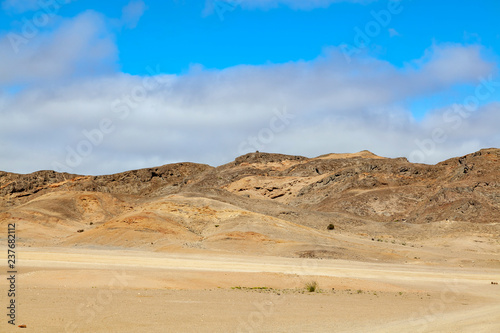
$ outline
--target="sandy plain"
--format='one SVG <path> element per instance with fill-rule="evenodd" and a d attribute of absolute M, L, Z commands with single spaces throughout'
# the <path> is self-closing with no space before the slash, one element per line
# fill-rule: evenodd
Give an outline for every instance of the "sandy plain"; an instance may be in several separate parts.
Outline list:
<path fill-rule="evenodd" d="M 0 306 L 4 311 L 0 332 L 216 332 L 500 332 L 500 286 L 491 282 L 500 282 L 500 166 L 500 149 L 485 149 L 475 153 L 445 161 L 434 166 L 410 163 L 404 158 L 386 159 L 367 152 L 352 154 L 330 154 L 314 158 L 263 153 L 250 153 L 220 167 L 189 163 L 181 163 L 96 177 L 41 171 L 26 175 L 0 172 Z M 8 325 L 7 237 L 15 223 L 16 241 L 16 326 Z M 307 291 L 306 286 L 314 282 L 318 285 L 314 292 Z"/>
<path fill-rule="evenodd" d="M 500 332 L 500 287 L 490 283 L 500 279 L 500 269 L 495 268 L 383 263 L 372 263 L 343 260 L 289 258 L 209 253 L 205 251 L 169 254 L 121 249 L 22 248 L 18 250 L 19 266 L 17 277 L 17 325 L 26 324 L 25 331 L 42 332 Z M 2 320 L 1 330 L 7 332 L 20 330 Z M 308 292 L 304 285 L 316 281 L 319 290 Z M 8 287 L 6 277 L 2 275 L 1 284 L 3 291 Z M 7 304 L 6 295 L 2 295 L 2 304 Z"/>

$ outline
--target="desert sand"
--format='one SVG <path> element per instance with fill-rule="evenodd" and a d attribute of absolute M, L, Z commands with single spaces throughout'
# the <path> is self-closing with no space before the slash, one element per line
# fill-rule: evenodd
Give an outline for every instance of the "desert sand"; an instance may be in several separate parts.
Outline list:
<path fill-rule="evenodd" d="M 92 249 L 66 249 L 45 247 L 19 249 L 19 255 L 17 324 L 26 324 L 29 331 L 40 332 L 302 332 L 495 332 L 500 330 L 500 288 L 490 282 L 500 280 L 500 269 L 418 264 L 372 263 L 334 259 L 313 259 L 206 253 L 202 251 L 169 254 L 144 251 Z M 304 286 L 315 281 L 319 289 L 310 293 Z M 2 331 L 13 331 L 4 321 Z M 6 279 L 2 278 L 2 289 L 7 287 Z"/>
<path fill-rule="evenodd" d="M 7 263 L 8 225 L 16 224 L 16 326 L 7 324 L 9 276 L 5 265 L 0 273 L 1 304 L 5 314 L 0 326 L 2 332 L 22 330 L 36 332 L 495 332 L 500 332 L 500 278 L 500 173 L 498 149 L 487 149 L 432 166 L 409 163 L 406 159 L 386 159 L 367 152 L 352 154 L 328 154 L 316 158 L 258 153 L 248 154 L 220 167 L 183 163 L 104 176 L 82 176 L 43 171 L 27 175 L 0 172 L 0 235 L 1 261 Z"/>

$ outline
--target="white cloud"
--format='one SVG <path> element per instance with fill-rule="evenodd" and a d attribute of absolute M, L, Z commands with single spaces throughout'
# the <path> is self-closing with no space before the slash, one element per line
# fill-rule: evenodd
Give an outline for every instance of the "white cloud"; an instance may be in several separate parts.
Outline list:
<path fill-rule="evenodd" d="M 7 11 L 11 11 L 17 13 L 22 13 L 28 11 L 36 10 L 40 8 L 38 2 L 38 0 L 6 0 L 2 2 L 2 9 Z"/>
<path fill-rule="evenodd" d="M 482 60 L 481 52 L 481 48 L 477 45 L 465 47 L 455 44 L 446 44 L 448 45 L 434 46 L 428 50 L 423 58 L 419 60 L 416 64 L 425 64 L 425 70 L 421 74 L 424 78 L 432 75 L 436 76 L 442 83 L 447 84 L 454 82 L 461 82 L 468 81 L 493 70 L 492 64 Z"/>
<path fill-rule="evenodd" d="M 47 9 L 48 12 L 52 12 L 59 9 L 63 5 L 64 5 L 77 0 L 55 0 L 51 1 L 37 0 L 4 0 L 2 3 L 2 9 L 9 12 L 16 13 L 16 14 L 31 11 Z"/>
<path fill-rule="evenodd" d="M 297 9 L 306 10 L 317 8 L 325 8 L 329 6 L 334 3 L 344 2 L 359 3 L 364 4 L 373 2 L 378 0 L 253 0 L 249 1 L 241 0 L 240 3 L 243 8 L 256 9 L 256 8 L 261 9 L 275 8 L 281 5 L 287 6 L 293 9 Z"/>
<path fill-rule="evenodd" d="M 132 29 L 136 27 L 140 19 L 144 13 L 147 7 L 143 0 L 133 0 L 122 9 L 122 16 L 121 21 L 127 28 Z"/>
<path fill-rule="evenodd" d="M 380 0 L 206 0 L 205 5 L 204 14 L 209 15 L 215 12 L 219 12 L 222 16 L 223 12 L 234 10 L 235 8 L 239 8 L 252 10 L 256 9 L 265 10 L 276 8 L 280 6 L 286 6 L 296 10 L 309 10 L 317 8 L 326 8 L 335 3 L 348 2 L 353 3 L 366 4 L 378 1 Z"/>
<path fill-rule="evenodd" d="M 29 36 L 20 32 L 12 32 L 0 39 L 0 82 L 0 86 L 5 85 L 28 84 L 42 81 L 46 83 L 59 79 L 105 73 L 113 69 L 117 56 L 117 51 L 111 35 L 106 30 L 104 19 L 97 13 L 89 11 L 81 14 L 73 19 L 62 21 L 58 29 L 54 32 L 39 30 Z"/>
<path fill-rule="evenodd" d="M 419 147 L 415 141 L 428 139 L 436 127 L 445 128 L 448 139 L 435 145 L 431 155 L 427 153 L 425 162 L 433 162 L 468 152 L 471 148 L 499 145 L 497 104 L 489 104 L 475 111 L 456 128 L 455 123 L 446 122 L 443 117 L 446 109 L 436 111 L 419 124 L 404 107 L 407 99 L 439 93 L 459 83 L 477 84 L 477 77 L 488 75 L 495 66 L 481 58 L 481 49 L 475 46 L 435 45 L 423 57 L 400 68 L 373 58 L 355 58 L 348 64 L 340 51 L 335 49 L 313 61 L 261 66 L 238 66 L 222 70 L 196 70 L 181 76 L 156 75 L 150 78 L 120 74 L 81 79 L 54 87 L 37 86 L 16 95 L 3 95 L 4 106 L 0 110 L 0 154 L 6 158 L 0 161 L 0 170 L 30 172 L 39 169 L 54 169 L 54 162 L 69 166 L 72 172 L 97 174 L 108 173 L 181 161 L 192 161 L 215 165 L 227 162 L 244 152 L 256 150 L 313 156 L 333 152 L 350 152 L 368 149 L 385 156 L 408 156 Z M 280 121 L 276 113 L 285 107 L 292 116 Z M 81 150 L 81 161 L 72 156 L 71 150 Z M 104 126 L 110 133 L 98 134 L 94 129 Z M 457 64 L 452 72 L 447 63 Z"/>
<path fill-rule="evenodd" d="M 401 36 L 399 32 L 393 28 L 389 28 L 388 30 L 390 37 L 397 37 Z"/>

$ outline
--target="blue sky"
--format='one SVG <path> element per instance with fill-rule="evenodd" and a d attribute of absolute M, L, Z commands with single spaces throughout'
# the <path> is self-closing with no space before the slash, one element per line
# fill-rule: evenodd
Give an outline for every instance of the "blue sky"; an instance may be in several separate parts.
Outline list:
<path fill-rule="evenodd" d="M 288 0 L 243 0 L 171 1 L 123 0 L 108 2 L 89 0 L 2 0 L 0 17 L 0 170 L 23 172 L 47 169 L 89 174 L 109 173 L 179 161 L 189 161 L 219 165 L 247 152 L 258 150 L 313 156 L 334 152 L 353 152 L 366 149 L 388 157 L 404 156 L 415 162 L 433 163 L 482 148 L 499 146 L 500 137 L 498 129 L 500 94 L 498 67 L 500 51 L 500 30 L 497 26 L 500 2 L 492 0 L 466 1 Z"/>

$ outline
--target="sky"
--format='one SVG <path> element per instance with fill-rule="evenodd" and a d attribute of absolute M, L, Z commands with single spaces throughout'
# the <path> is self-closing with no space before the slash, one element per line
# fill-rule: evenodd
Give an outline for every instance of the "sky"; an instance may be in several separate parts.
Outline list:
<path fill-rule="evenodd" d="M 245 153 L 260 151 L 313 157 L 329 153 L 346 153 L 367 150 L 385 157 L 407 157 L 411 162 L 432 164 L 484 148 L 500 147 L 500 27 L 497 22 L 500 14 L 500 2 L 495 0 L 458 1 L 404 0 L 199 0 L 119 0 L 111 1 L 81 0 L 0 0 L 0 170 L 19 173 L 47 170 L 94 175 L 107 174 L 180 162 L 206 163 L 217 167 Z"/>

